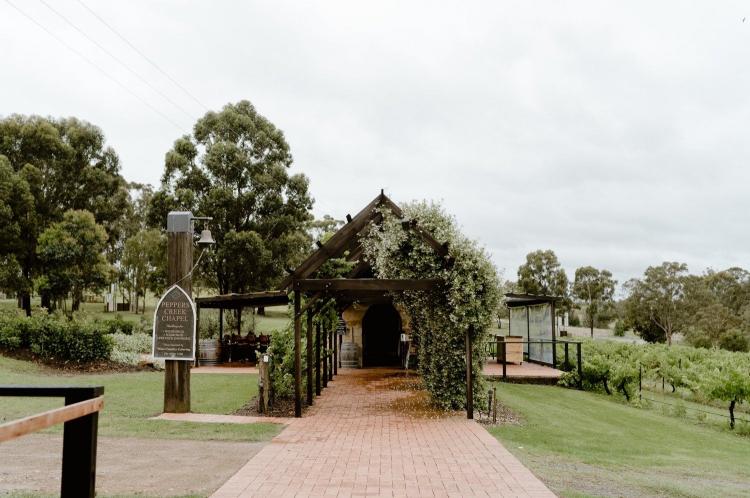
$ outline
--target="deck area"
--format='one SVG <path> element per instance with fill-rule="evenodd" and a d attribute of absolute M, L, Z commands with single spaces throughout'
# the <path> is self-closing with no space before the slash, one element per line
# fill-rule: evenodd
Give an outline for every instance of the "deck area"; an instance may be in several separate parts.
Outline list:
<path fill-rule="evenodd" d="M 564 372 L 560 370 L 540 364 L 528 362 L 523 362 L 521 365 L 508 363 L 506 366 L 507 381 L 512 382 L 536 383 L 555 384 Z M 495 360 L 488 357 L 483 369 L 483 375 L 492 380 L 503 380 L 503 365 Z"/>

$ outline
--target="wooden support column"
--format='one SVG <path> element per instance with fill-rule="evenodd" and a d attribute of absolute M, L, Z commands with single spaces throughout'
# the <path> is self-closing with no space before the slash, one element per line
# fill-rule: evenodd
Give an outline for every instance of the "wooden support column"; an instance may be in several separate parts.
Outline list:
<path fill-rule="evenodd" d="M 322 366 L 322 384 L 323 388 L 327 387 L 328 379 L 328 345 L 327 347 L 328 339 L 328 335 L 327 331 L 323 331 L 322 342 L 323 351 Z"/>
<path fill-rule="evenodd" d="M 312 334 L 313 326 L 313 315 L 312 310 L 307 310 L 307 317 L 306 340 L 306 380 L 307 384 L 306 388 L 307 398 L 307 404 L 312 406 L 313 402 L 313 332 Z"/>
<path fill-rule="evenodd" d="M 338 349 L 339 341 L 338 328 L 335 328 L 333 334 L 333 338 L 334 346 L 333 353 L 334 351 L 333 362 L 333 371 L 334 375 L 338 375 Z"/>
<path fill-rule="evenodd" d="M 333 337 L 334 331 L 329 329 L 328 336 L 329 349 L 328 360 L 329 363 L 328 368 L 328 376 L 329 376 L 328 380 L 331 381 L 333 380 Z"/>
<path fill-rule="evenodd" d="M 224 308 L 222 307 L 223 308 L 219 308 L 219 338 L 221 342 L 223 339 L 224 319 Z"/>
<path fill-rule="evenodd" d="M 172 231 L 168 230 L 168 286 L 178 283 L 189 297 L 192 293 L 192 280 L 190 274 L 193 263 L 193 233 L 189 222 L 186 227 L 181 227 Z M 177 360 L 165 360 L 164 413 L 186 413 L 190 411 L 190 375 L 191 361 Z M 179 216 L 183 213 L 170 213 L 168 217 Z M 168 218 L 168 229 L 170 224 Z"/>
<path fill-rule="evenodd" d="M 301 399 L 301 335 L 300 302 L 301 296 L 299 290 L 294 290 L 294 309 L 295 313 L 294 328 L 294 345 L 295 351 L 294 358 L 295 380 L 294 384 L 295 406 L 295 417 L 299 418 L 302 414 Z"/>
<path fill-rule="evenodd" d="M 472 373 L 472 348 L 471 339 L 472 327 L 467 329 L 465 337 L 466 351 L 466 401 L 467 419 L 473 419 L 473 396 Z"/>
<path fill-rule="evenodd" d="M 315 386 L 316 395 L 320 397 L 321 391 L 321 324 L 317 322 L 316 327 L 316 340 L 315 338 L 316 351 Z"/>
<path fill-rule="evenodd" d="M 199 366 L 200 346 L 200 307 L 196 305 L 196 345 L 195 343 L 196 354 L 194 362 L 194 366 L 197 367 Z M 145 297 L 144 300 L 145 302 Z"/>

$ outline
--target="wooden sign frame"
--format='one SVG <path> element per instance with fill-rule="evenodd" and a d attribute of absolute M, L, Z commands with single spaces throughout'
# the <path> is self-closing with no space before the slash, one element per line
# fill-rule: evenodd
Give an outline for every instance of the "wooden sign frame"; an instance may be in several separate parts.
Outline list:
<path fill-rule="evenodd" d="M 196 356 L 197 330 L 197 313 L 195 303 L 187 292 L 177 284 L 174 284 L 165 291 L 159 300 L 155 308 L 154 314 L 152 334 L 152 354 L 154 359 L 182 361 L 195 361 Z M 156 346 L 157 338 L 157 326 L 158 322 L 157 317 L 161 305 L 163 301 L 176 287 L 191 304 L 192 318 L 192 344 L 190 357 L 184 356 L 179 357 L 169 356 L 157 356 Z"/>

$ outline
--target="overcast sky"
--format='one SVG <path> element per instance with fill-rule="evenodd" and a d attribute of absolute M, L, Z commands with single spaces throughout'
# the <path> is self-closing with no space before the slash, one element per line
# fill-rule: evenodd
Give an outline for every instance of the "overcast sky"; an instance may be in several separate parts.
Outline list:
<path fill-rule="evenodd" d="M 0 2 L 0 116 L 13 113 L 76 116 L 100 126 L 121 158 L 123 175 L 129 180 L 159 184 L 165 151 L 207 110 L 246 98 L 285 133 L 294 155 L 293 170 L 309 176 L 317 215 L 355 213 L 383 189 L 397 202 L 423 198 L 441 200 L 470 237 L 480 240 L 507 278 L 513 278 L 527 251 L 553 248 L 572 279 L 576 267 L 588 264 L 611 270 L 620 282 L 641 274 L 646 267 L 669 259 L 687 262 L 692 272 L 736 266 L 750 267 L 749 193 L 750 43 L 750 6 L 742 2 L 444 2 L 228 2 L 44 0 L 81 30 L 77 31 L 38 0 L 4 0 Z M 90 8 L 189 92 L 189 96 L 122 41 L 84 7 Z M 131 68 L 134 75 L 88 40 L 81 31 Z M 58 37 L 59 41 L 11 6 L 9 1 Z M 64 45 L 91 60 L 98 70 Z"/>

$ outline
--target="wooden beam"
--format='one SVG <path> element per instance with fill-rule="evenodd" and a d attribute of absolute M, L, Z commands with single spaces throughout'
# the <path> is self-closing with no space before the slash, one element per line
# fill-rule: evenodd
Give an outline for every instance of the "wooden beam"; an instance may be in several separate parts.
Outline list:
<path fill-rule="evenodd" d="M 306 384 L 307 403 L 309 407 L 313 404 L 313 329 L 313 314 L 311 310 L 307 310 L 306 347 Z"/>
<path fill-rule="evenodd" d="M 375 213 L 375 209 L 383 202 L 384 196 L 381 194 L 374 199 L 345 225 L 335 233 L 316 251 L 300 264 L 293 274 L 288 276 L 283 279 L 280 285 L 282 289 L 287 288 L 292 284 L 295 279 L 306 278 L 316 271 L 321 265 L 333 255 L 337 254 L 354 237 L 364 228 L 367 226 L 371 218 Z"/>
<path fill-rule="evenodd" d="M 409 290 L 414 291 L 435 289 L 442 281 L 438 279 L 373 279 L 305 279 L 295 280 L 293 284 L 295 291 L 404 291 Z"/>
<path fill-rule="evenodd" d="M 315 379 L 315 385 L 316 395 L 320 397 L 321 391 L 321 324 L 317 322 L 316 327 L 316 338 L 315 342 L 316 348 L 316 356 Z"/>
<path fill-rule="evenodd" d="M 294 296 L 294 307 L 295 311 L 294 328 L 294 367 L 295 371 L 294 394 L 295 417 L 299 418 L 302 414 L 301 399 L 301 338 L 300 307 L 300 303 L 301 295 L 299 291 L 295 289 Z"/>
<path fill-rule="evenodd" d="M 0 443 L 44 429 L 54 425 L 76 419 L 99 411 L 103 408 L 104 402 L 103 395 L 98 397 L 50 410 L 37 414 L 29 416 L 0 425 Z"/>
<path fill-rule="evenodd" d="M 465 335 L 466 355 L 466 403 L 467 419 L 473 419 L 473 391 L 472 368 L 472 353 L 471 334 L 474 328 L 470 327 L 466 331 Z"/>

